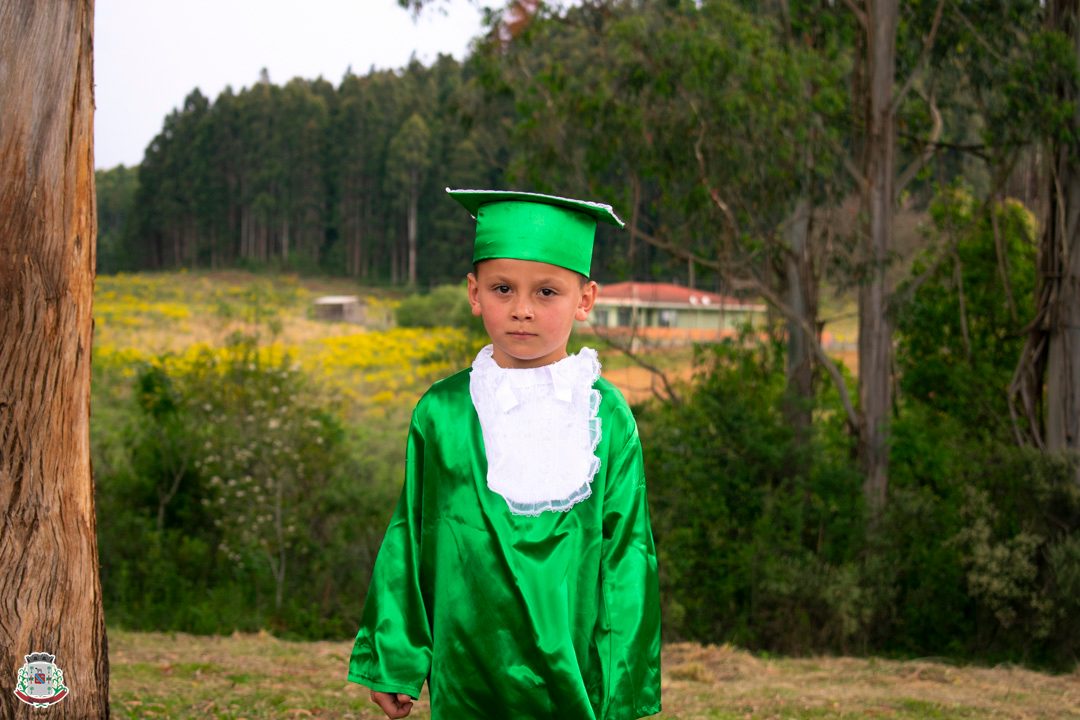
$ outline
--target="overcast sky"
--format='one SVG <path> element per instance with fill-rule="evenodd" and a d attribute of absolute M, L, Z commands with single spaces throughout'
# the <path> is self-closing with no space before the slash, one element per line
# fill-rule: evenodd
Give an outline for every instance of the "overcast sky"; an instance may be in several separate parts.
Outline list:
<path fill-rule="evenodd" d="M 236 90 L 256 83 L 261 68 L 267 67 L 271 81 L 280 85 L 297 76 L 313 80 L 320 75 L 337 86 L 350 65 L 355 74 L 364 74 L 371 68 L 401 68 L 413 53 L 427 65 L 441 52 L 463 59 L 471 39 L 481 31 L 481 11 L 469 0 L 447 0 L 433 5 L 416 20 L 394 0 L 97 0 L 95 7 L 95 164 L 98 169 L 140 163 L 146 146 L 161 129 L 164 117 L 183 102 L 184 97 L 196 87 L 212 100 L 229 84 Z"/>

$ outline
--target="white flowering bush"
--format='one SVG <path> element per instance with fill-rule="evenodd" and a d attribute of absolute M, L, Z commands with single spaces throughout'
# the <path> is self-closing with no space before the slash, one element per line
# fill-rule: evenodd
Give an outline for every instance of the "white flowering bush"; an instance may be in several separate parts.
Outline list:
<path fill-rule="evenodd" d="M 404 427 L 382 415 L 350 423 L 343 418 L 340 393 L 279 345 L 260 345 L 253 336 L 234 336 L 226 345 L 193 347 L 179 353 L 140 358 L 133 366 L 129 396 L 97 419 L 112 421 L 95 463 L 101 569 L 106 610 L 117 624 L 130 628 L 210 633 L 270 629 L 299 638 L 340 637 L 355 630 L 358 597 L 363 598 L 376 552 L 400 488 Z M 125 376 L 113 373 L 111 397 L 121 400 Z"/>
<path fill-rule="evenodd" d="M 276 358 L 260 350 L 251 342 L 239 337 L 222 352 L 207 352 L 189 368 L 187 382 L 191 412 L 198 421 L 199 452 L 193 462 L 203 481 L 203 503 L 220 534 L 219 551 L 237 567 L 262 563 L 274 579 L 275 609 L 281 606 L 291 558 L 306 530 L 307 520 L 320 489 L 329 483 L 329 475 L 341 460 L 338 449 L 341 430 L 336 420 L 317 405 L 302 375 L 287 355 Z"/>

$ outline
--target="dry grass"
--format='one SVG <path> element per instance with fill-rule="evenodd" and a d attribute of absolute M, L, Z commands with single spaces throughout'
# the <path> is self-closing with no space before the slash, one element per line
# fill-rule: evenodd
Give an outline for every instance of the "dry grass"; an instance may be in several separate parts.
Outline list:
<path fill-rule="evenodd" d="M 260 333 L 266 341 L 271 339 L 272 325 L 278 340 L 290 345 L 310 344 L 326 338 L 348 335 L 364 330 L 354 324 L 321 320 L 313 318 L 312 301 L 321 294 L 358 295 L 367 302 L 388 302 L 384 293 L 361 289 L 352 281 L 336 278 L 307 278 L 289 274 L 262 276 L 242 271 L 185 271 L 101 276 L 97 280 L 95 298 L 95 343 L 135 349 L 154 354 L 180 351 L 195 343 L 219 344 L 232 333 Z M 389 311 L 387 306 L 376 312 L 380 319 Z M 262 319 L 255 322 L 257 312 Z"/>
<path fill-rule="evenodd" d="M 1005 719 L 1080 718 L 1080 673 L 1056 676 L 1013 667 L 982 668 L 958 666 L 930 661 L 899 661 L 849 658 L 761 659 L 730 647 L 704 647 L 694 644 L 673 644 L 665 648 L 664 683 L 665 716 L 684 719 L 713 718 L 965 718 Z"/>
<path fill-rule="evenodd" d="M 663 713 L 658 717 L 684 720 L 762 718 L 845 718 L 944 719 L 948 718 L 1027 719 L 1080 718 L 1080 672 L 1055 676 L 1012 667 L 982 668 L 957 666 L 935 662 L 845 658 L 763 659 L 732 648 L 681 643 L 666 646 L 663 656 Z M 351 642 L 286 642 L 266 634 L 211 637 L 115 631 L 110 632 L 111 698 L 115 718 L 355 718 L 374 719 L 380 717 L 362 687 L 344 681 Z M 423 698 L 410 717 L 430 717 Z"/>

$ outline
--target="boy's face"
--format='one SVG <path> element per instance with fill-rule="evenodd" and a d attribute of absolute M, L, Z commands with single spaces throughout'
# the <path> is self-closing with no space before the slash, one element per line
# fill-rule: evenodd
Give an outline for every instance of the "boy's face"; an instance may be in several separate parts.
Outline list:
<path fill-rule="evenodd" d="M 546 365 L 566 357 L 566 345 L 575 320 L 585 321 L 597 297 L 597 284 L 591 281 L 582 283 L 580 275 L 562 267 L 540 262 L 512 259 L 493 259 L 480 262 L 475 273 L 468 274 L 468 292 L 473 314 L 482 318 L 485 328 L 493 343 L 493 360 L 503 368 L 528 368 Z"/>

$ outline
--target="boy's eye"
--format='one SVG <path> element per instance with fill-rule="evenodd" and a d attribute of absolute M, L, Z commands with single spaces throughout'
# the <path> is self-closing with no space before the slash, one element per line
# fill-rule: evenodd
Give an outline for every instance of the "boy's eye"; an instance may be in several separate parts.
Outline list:
<path fill-rule="evenodd" d="M 540 294 L 545 297 L 554 297 L 557 293 L 556 291 L 550 288 L 544 288 L 540 290 Z"/>
<path fill-rule="evenodd" d="M 510 292 L 510 286 L 503 284 L 505 285 L 498 285 L 493 288 L 496 293 L 501 294 L 505 294 Z"/>

